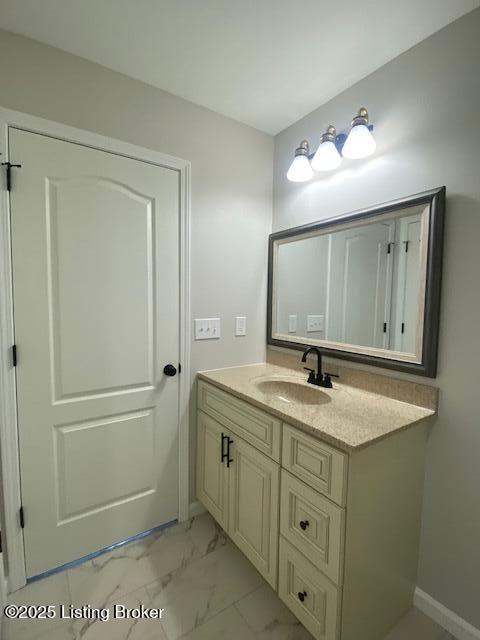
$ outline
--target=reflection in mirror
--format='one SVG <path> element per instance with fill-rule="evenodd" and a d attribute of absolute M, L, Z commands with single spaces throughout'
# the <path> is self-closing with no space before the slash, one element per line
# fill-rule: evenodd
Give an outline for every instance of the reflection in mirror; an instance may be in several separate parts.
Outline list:
<path fill-rule="evenodd" d="M 415 354 L 418 317 L 421 301 L 421 280 L 425 277 L 419 261 L 421 240 L 421 213 L 378 222 L 281 244 L 278 249 L 277 320 L 277 333 L 309 339 L 317 339 Z"/>
<path fill-rule="evenodd" d="M 270 248 L 269 313 L 269 343 L 284 346 L 318 345 L 343 357 L 350 353 L 416 365 L 420 374 L 431 375 L 436 362 L 436 333 L 438 329 L 438 314 L 444 190 L 440 189 L 395 203 L 333 220 L 272 235 Z M 404 370 L 417 370 L 404 366 Z"/>

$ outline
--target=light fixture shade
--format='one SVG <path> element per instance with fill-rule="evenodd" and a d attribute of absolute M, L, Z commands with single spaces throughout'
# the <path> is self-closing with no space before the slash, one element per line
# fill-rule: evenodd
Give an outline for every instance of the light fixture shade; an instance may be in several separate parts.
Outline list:
<path fill-rule="evenodd" d="M 372 154 L 375 150 L 376 146 L 376 142 L 366 124 L 356 124 L 351 128 L 342 150 L 342 155 L 347 158 L 354 159 L 359 159 L 364 158 Z"/>
<path fill-rule="evenodd" d="M 295 156 L 287 173 L 287 180 L 294 182 L 304 182 L 310 180 L 313 176 L 313 171 L 308 157 L 309 151 L 309 146 L 307 141 L 303 140 L 295 152 Z"/>
<path fill-rule="evenodd" d="M 333 141 L 329 140 L 321 142 L 312 160 L 311 165 L 315 171 L 329 171 L 337 168 L 341 163 L 342 159 Z"/>

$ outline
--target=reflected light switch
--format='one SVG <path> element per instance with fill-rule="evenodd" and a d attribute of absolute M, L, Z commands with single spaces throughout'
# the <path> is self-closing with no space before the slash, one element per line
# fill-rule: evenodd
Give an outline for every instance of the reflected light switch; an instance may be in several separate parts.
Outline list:
<path fill-rule="evenodd" d="M 307 315 L 307 332 L 324 331 L 324 315 Z"/>
<path fill-rule="evenodd" d="M 293 314 L 295 315 L 289 315 L 288 318 L 288 332 L 291 333 L 295 333 L 297 330 L 297 315 Z"/>

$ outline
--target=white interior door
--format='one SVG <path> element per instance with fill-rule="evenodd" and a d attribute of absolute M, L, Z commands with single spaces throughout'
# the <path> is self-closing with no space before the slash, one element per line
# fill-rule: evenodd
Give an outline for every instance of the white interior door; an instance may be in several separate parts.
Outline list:
<path fill-rule="evenodd" d="M 17 385 L 20 461 L 27 576 L 35 575 L 178 517 L 178 376 L 166 377 L 162 369 L 168 362 L 178 366 L 179 348 L 179 173 L 170 169 L 13 128 L 9 131 L 10 159 L 23 165 L 16 173 L 11 199 L 15 337 L 18 352 Z"/>
<path fill-rule="evenodd" d="M 388 243 L 394 239 L 394 221 L 366 225 L 331 234 L 328 330 L 327 339 L 344 343 L 381 348 L 388 348 L 388 339 L 391 296 L 391 255 L 388 251 Z"/>

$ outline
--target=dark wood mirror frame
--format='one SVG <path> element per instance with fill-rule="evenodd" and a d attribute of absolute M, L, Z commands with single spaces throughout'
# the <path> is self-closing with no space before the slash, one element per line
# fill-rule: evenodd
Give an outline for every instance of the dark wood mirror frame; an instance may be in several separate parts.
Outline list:
<path fill-rule="evenodd" d="M 335 349 L 315 344 L 324 355 L 332 357 L 415 374 L 432 378 L 436 377 L 438 345 L 442 267 L 446 187 L 440 187 L 411 196 L 343 215 L 273 233 L 269 237 L 268 268 L 267 325 L 267 344 L 290 349 L 303 350 L 312 345 L 307 342 L 296 342 L 283 340 L 273 337 L 272 325 L 273 309 L 273 287 L 274 247 L 276 241 L 322 230 L 326 228 L 393 212 L 396 210 L 423 205 L 429 209 L 429 222 L 425 287 L 425 299 L 422 350 L 421 362 L 413 362 Z"/>

